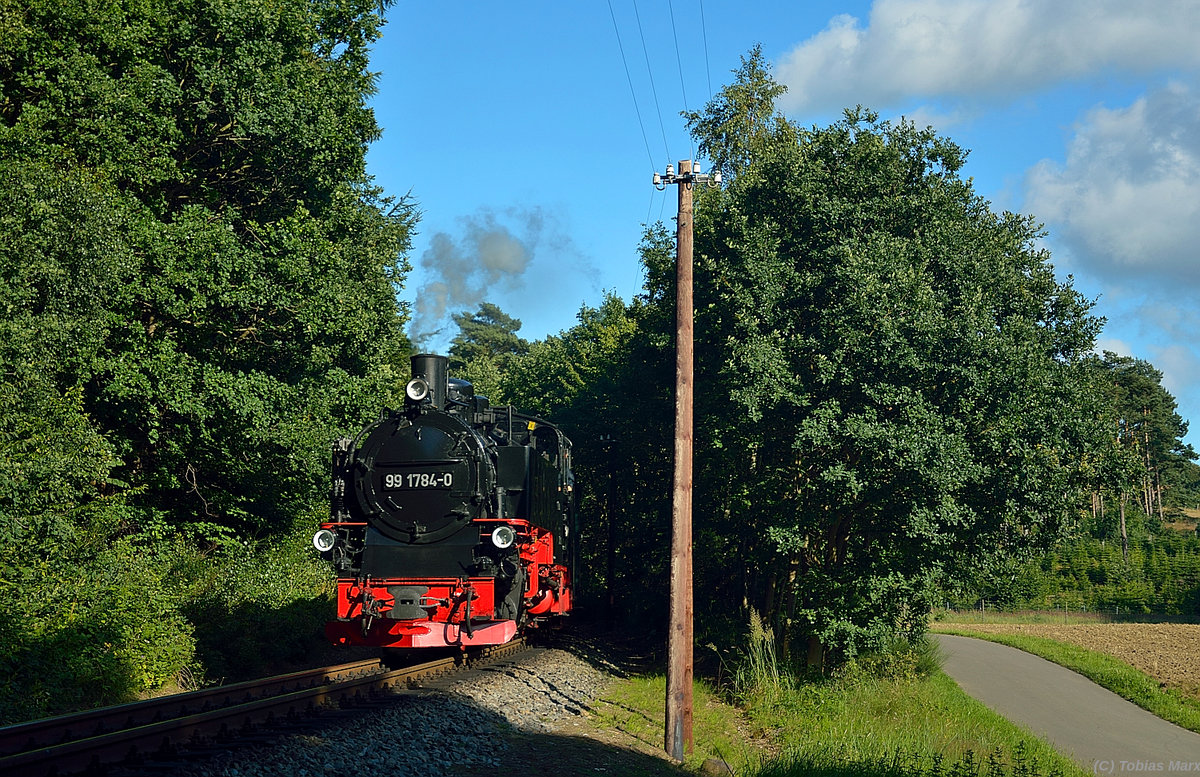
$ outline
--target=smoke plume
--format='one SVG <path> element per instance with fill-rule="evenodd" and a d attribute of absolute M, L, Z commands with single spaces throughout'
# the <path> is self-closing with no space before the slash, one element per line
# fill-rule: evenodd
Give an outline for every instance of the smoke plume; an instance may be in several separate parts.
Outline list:
<path fill-rule="evenodd" d="M 514 210 L 502 213 L 513 229 L 499 221 L 495 212 L 487 210 L 463 219 L 463 234 L 458 240 L 444 232 L 435 233 L 419 261 L 427 279 L 418 291 L 410 333 L 411 340 L 420 347 L 445 332 L 451 322 L 451 314 L 460 311 L 474 311 L 482 301 L 493 298 L 498 291 L 511 291 L 523 286 L 523 276 L 530 264 L 544 228 L 544 218 L 541 210 Z"/>

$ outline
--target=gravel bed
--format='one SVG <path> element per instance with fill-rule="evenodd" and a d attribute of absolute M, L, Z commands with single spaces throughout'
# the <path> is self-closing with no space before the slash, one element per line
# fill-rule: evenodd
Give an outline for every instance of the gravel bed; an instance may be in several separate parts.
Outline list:
<path fill-rule="evenodd" d="M 598 654 L 574 645 L 572 653 L 561 649 L 544 649 L 468 672 L 463 678 L 437 681 L 437 689 L 404 692 L 377 708 L 303 734 L 284 735 L 270 745 L 241 748 L 171 769 L 171 774 L 180 777 L 337 777 L 353 775 L 449 775 L 463 768 L 498 766 L 498 755 L 507 748 L 505 735 L 514 731 L 548 732 L 565 718 L 582 715 L 611 678 Z"/>

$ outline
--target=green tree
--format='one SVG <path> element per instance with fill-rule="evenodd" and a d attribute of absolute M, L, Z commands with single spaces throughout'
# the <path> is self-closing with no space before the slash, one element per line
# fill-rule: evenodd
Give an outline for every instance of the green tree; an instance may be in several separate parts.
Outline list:
<path fill-rule="evenodd" d="M 494 303 L 482 302 L 475 314 L 455 313 L 452 317 L 459 330 L 452 342 L 449 352 L 449 366 L 452 374 L 471 381 L 478 392 L 488 396 L 494 402 L 504 402 L 503 380 L 514 358 L 529 352 L 529 343 L 517 334 L 523 322 L 505 313 Z"/>
<path fill-rule="evenodd" d="M 1146 516 L 1154 514 L 1163 518 L 1164 497 L 1171 495 L 1175 485 L 1170 479 L 1172 475 L 1186 477 L 1187 465 L 1198 457 L 1195 450 L 1183 440 L 1189 425 L 1177 412 L 1176 400 L 1162 384 L 1162 373 L 1147 361 L 1105 352 L 1095 364 L 1102 374 L 1111 415 L 1111 434 L 1116 444 L 1133 455 L 1140 465 L 1136 483 L 1128 481 L 1122 484 L 1122 493 L 1139 492 L 1137 500 Z M 1178 486 L 1186 488 L 1186 482 L 1180 482 Z"/>
<path fill-rule="evenodd" d="M 325 507 L 329 442 L 396 400 L 410 345 L 402 332 L 408 311 L 396 301 L 415 213 L 408 202 L 387 199 L 365 172 L 365 147 L 380 134 L 367 102 L 375 87 L 366 60 L 389 0 L 175 0 L 108 3 L 89 0 L 0 0 L 0 640 L 7 648 L 1 660 L 0 721 L 125 699 L 185 673 L 204 678 L 203 654 L 221 646 L 209 623 L 252 623 L 256 634 L 323 607 L 313 604 L 325 575 L 301 543 L 279 533 L 309 524 Z M 231 557 L 256 575 L 221 576 Z M 214 579 L 228 588 L 213 597 Z M 218 602 L 198 608 L 194 597 Z"/>
<path fill-rule="evenodd" d="M 223 3 L 211 0 L 116 4 L 0 0 L 4 45 L 0 58 L 0 266 L 11 341 L 3 356 L 9 381 L 20 363 L 50 375 L 59 392 L 81 391 L 83 410 L 116 455 L 115 478 L 130 484 L 141 528 L 166 520 L 217 535 L 228 528 L 270 530 L 285 526 L 321 499 L 327 440 L 341 427 L 355 426 L 394 390 L 408 346 L 402 327 L 407 313 L 394 296 L 409 267 L 403 256 L 415 214 L 407 202 L 387 200 L 365 173 L 365 148 L 380 133 L 366 102 L 374 90 L 374 75 L 366 71 L 368 48 L 377 37 L 385 2 L 358 0 Z"/>
<path fill-rule="evenodd" d="M 734 71 L 735 81 L 726 87 L 700 112 L 682 112 L 689 130 L 697 140 L 700 153 L 710 158 L 713 170 L 719 170 L 728 180 L 748 167 L 754 159 L 767 152 L 771 143 L 779 140 L 780 136 L 795 139 L 795 127 L 775 110 L 775 99 L 786 92 L 787 87 L 774 81 L 759 44 L 752 49 L 748 56 L 741 59 L 741 67 Z"/>
<path fill-rule="evenodd" d="M 1037 247 L 1039 226 L 1029 217 L 994 213 L 959 174 L 966 154 L 931 130 L 886 122 L 859 108 L 831 127 L 773 131 L 725 190 L 700 195 L 696 222 L 698 349 L 707 394 L 736 412 L 706 414 L 706 439 L 718 455 L 707 457 L 696 483 L 721 485 L 713 492 L 697 491 L 707 505 L 699 514 L 725 517 L 724 537 L 735 526 L 772 544 L 776 574 L 760 585 L 788 633 L 808 638 L 810 662 L 819 663 L 830 645 L 850 652 L 879 643 L 896 629 L 919 631 L 937 580 L 1046 546 L 1059 536 L 1078 507 L 1086 458 L 1099 433 L 1083 363 L 1100 325 L 1079 293 L 1055 279 L 1048 255 Z M 716 120 L 744 84 L 734 84 L 705 109 L 712 123 L 691 122 L 696 131 L 725 124 Z M 696 137 L 719 159 L 732 144 L 718 133 Z"/>
<path fill-rule="evenodd" d="M 575 327 L 531 345 L 528 353 L 515 359 L 505 378 L 505 393 L 513 403 L 559 423 L 575 444 L 575 465 L 582 554 L 575 579 L 581 593 L 604 606 L 613 618 L 644 621 L 666 604 L 667 580 L 666 556 L 657 550 L 668 547 L 670 506 L 669 491 L 661 486 L 671 478 L 671 398 L 669 390 L 673 359 L 650 326 L 656 326 L 662 310 L 639 299 L 628 305 L 610 293 L 598 307 L 582 307 Z"/>

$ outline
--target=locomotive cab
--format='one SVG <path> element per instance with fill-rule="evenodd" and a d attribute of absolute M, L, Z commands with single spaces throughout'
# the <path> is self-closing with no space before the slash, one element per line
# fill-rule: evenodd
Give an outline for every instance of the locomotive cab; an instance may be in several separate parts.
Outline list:
<path fill-rule="evenodd" d="M 572 603 L 568 545 L 573 541 L 573 478 L 570 467 L 570 441 L 554 426 L 508 407 L 494 408 L 466 382 L 448 377 L 445 356 L 415 355 L 403 409 L 386 413 L 352 440 L 344 439 L 334 445 L 331 514 L 313 543 L 333 564 L 339 576 L 337 620 L 327 623 L 326 634 L 336 643 L 406 648 L 498 644 L 510 640 L 520 628 L 569 612 Z"/>

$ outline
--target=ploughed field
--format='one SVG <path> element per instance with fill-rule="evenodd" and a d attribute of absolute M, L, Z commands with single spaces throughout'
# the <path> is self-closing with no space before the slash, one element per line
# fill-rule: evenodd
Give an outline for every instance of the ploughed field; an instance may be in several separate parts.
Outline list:
<path fill-rule="evenodd" d="M 952 628 L 984 633 L 1024 635 L 1049 639 L 1078 646 L 1113 656 L 1148 674 L 1165 686 L 1177 689 L 1188 696 L 1200 699 L 1200 624 L 1097 623 L 1093 624 L 1037 624 L 953 623 Z"/>

